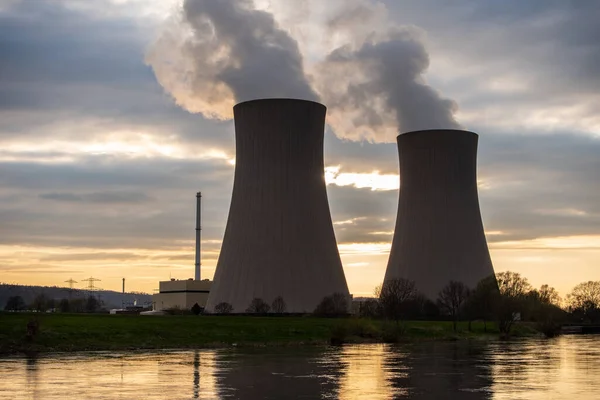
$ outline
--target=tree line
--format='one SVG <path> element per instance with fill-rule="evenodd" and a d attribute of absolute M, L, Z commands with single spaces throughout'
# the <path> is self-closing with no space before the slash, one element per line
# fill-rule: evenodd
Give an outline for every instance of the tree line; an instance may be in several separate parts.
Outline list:
<path fill-rule="evenodd" d="M 36 295 L 31 303 L 26 304 L 23 298 L 19 295 L 9 297 L 4 308 L 5 311 L 11 311 L 56 312 L 89 313 L 102 311 L 104 306 L 101 300 L 92 295 L 84 298 L 80 297 L 74 298 L 63 298 L 59 300 L 49 297 L 42 293 Z"/>
<path fill-rule="evenodd" d="M 402 278 L 389 280 L 375 289 L 376 298 L 363 302 L 358 313 L 364 317 L 389 319 L 398 322 L 409 319 L 434 319 L 447 318 L 452 320 L 455 332 L 459 321 L 468 321 L 470 330 L 472 321 L 482 320 L 485 328 L 486 321 L 495 321 L 502 335 L 509 335 L 516 321 L 527 321 L 535 323 L 539 330 L 550 336 L 555 334 L 564 323 L 600 323 L 600 282 L 589 281 L 577 285 L 565 299 L 561 298 L 556 290 L 548 285 L 543 285 L 538 289 L 533 288 L 526 278 L 517 273 L 508 271 L 499 273 L 483 279 L 473 289 L 461 282 L 451 281 L 441 289 L 435 302 L 418 292 L 415 282 Z"/>

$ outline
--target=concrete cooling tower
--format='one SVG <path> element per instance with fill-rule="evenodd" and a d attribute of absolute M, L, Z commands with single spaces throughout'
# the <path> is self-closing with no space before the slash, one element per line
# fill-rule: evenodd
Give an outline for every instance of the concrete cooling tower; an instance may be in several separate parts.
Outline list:
<path fill-rule="evenodd" d="M 225 233 L 212 287 L 206 307 L 206 311 L 213 312 L 216 305 L 222 302 L 230 303 L 236 312 L 245 312 L 253 298 L 260 298 L 269 304 L 278 296 L 282 296 L 289 312 L 312 312 L 323 297 L 336 293 L 349 294 L 338 251 L 328 202 L 324 177 L 323 144 L 326 107 L 321 104 L 309 101 L 288 99 L 265 99 L 239 103 L 234 108 L 236 147 L 236 161 L 232 199 Z"/>
<path fill-rule="evenodd" d="M 477 189 L 476 166 L 478 135 L 471 132 L 456 130 L 430 130 L 405 133 L 397 137 L 400 166 L 400 186 L 398 212 L 390 256 L 384 281 L 394 278 L 405 278 L 416 282 L 417 289 L 435 302 L 439 292 L 450 280 L 461 281 L 472 288 L 482 279 L 494 273 L 487 245 L 480 213 Z"/>

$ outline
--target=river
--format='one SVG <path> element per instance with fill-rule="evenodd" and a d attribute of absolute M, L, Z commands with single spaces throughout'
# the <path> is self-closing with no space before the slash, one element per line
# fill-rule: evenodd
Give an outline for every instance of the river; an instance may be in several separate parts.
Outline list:
<path fill-rule="evenodd" d="M 600 336 L 564 336 L 553 339 L 530 339 L 508 342 L 490 341 L 429 342 L 398 345 L 352 345 L 337 347 L 227 349 L 187 351 L 115 352 L 56 354 L 31 359 L 21 358 L 0 358 L 0 399 L 310 399 L 512 399 L 563 399 L 576 400 L 600 399 Z"/>

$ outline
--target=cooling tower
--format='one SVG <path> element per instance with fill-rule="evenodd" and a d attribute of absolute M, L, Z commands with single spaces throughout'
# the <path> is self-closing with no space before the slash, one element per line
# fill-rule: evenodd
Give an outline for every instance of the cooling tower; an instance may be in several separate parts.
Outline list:
<path fill-rule="evenodd" d="M 418 289 L 433 301 L 437 299 L 439 291 L 451 280 L 460 281 L 472 288 L 482 279 L 494 273 L 481 220 L 477 189 L 476 166 L 478 135 L 471 132 L 456 130 L 430 130 L 405 133 L 397 136 L 400 166 L 400 186 L 398 212 L 390 256 L 384 281 L 394 278 L 404 278 L 414 281 Z"/>
<path fill-rule="evenodd" d="M 212 287 L 206 308 L 210 313 L 222 301 L 232 305 L 235 312 L 245 312 L 253 298 L 260 298 L 269 304 L 278 296 L 282 296 L 289 312 L 312 312 L 323 297 L 336 293 L 349 294 L 338 251 L 329 208 L 324 177 L 323 144 L 326 107 L 315 102 L 289 99 L 265 99 L 239 103 L 234 108 L 236 147 L 236 160 L 233 191 L 226 229 Z"/>

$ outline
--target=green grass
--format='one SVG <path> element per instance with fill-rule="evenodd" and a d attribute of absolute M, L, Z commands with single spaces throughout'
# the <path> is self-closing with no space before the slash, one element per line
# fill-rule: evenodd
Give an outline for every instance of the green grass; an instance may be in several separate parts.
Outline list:
<path fill-rule="evenodd" d="M 90 314 L 50 314 L 0 313 L 0 354 L 103 350 L 198 348 L 233 345 L 279 345 L 328 344 L 332 338 L 339 337 L 340 342 L 381 342 L 391 323 L 352 318 L 334 319 L 307 317 L 258 317 L 236 316 L 145 316 Z M 401 334 L 394 330 L 392 339 L 402 340 L 471 338 L 484 336 L 483 323 L 473 323 L 473 332 L 467 332 L 467 323 L 460 323 L 458 333 L 452 332 L 452 323 L 443 321 L 411 321 L 402 325 Z M 39 320 L 39 332 L 31 342 L 26 339 L 26 325 L 32 319 Z M 488 323 L 488 334 L 497 337 L 498 332 L 493 324 Z"/>

